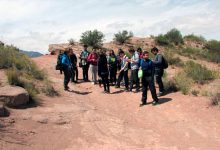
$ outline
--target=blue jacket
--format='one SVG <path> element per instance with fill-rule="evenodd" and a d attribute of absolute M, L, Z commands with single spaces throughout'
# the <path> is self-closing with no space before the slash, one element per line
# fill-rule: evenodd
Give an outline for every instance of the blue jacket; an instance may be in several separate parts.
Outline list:
<path fill-rule="evenodd" d="M 62 57 L 62 65 L 64 68 L 65 69 L 71 66 L 71 62 L 69 58 L 66 54 L 63 54 Z"/>
<path fill-rule="evenodd" d="M 155 68 L 154 70 L 154 65 L 152 61 L 150 59 L 144 60 L 146 59 L 141 59 L 140 64 L 140 66 L 143 71 L 143 76 L 154 76 L 154 72 Z"/>

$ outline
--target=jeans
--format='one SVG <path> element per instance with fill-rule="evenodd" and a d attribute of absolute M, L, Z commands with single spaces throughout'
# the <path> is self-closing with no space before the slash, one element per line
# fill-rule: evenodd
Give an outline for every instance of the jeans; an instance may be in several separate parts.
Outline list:
<path fill-rule="evenodd" d="M 109 68 L 110 76 L 110 82 L 112 83 L 116 83 L 117 67 L 111 67 Z"/>
<path fill-rule="evenodd" d="M 92 82 L 97 83 L 97 77 L 98 67 L 94 65 L 90 65 L 90 68 L 92 76 Z"/>
<path fill-rule="evenodd" d="M 76 67 L 74 67 L 73 72 L 72 78 L 71 76 L 72 82 L 79 80 L 78 79 L 78 68 Z"/>
<path fill-rule="evenodd" d="M 83 79 L 84 81 L 88 81 L 89 80 L 88 75 L 89 65 L 87 64 L 88 65 L 84 65 L 82 66 L 83 74 Z"/>
<path fill-rule="evenodd" d="M 149 87 L 152 97 L 154 101 L 158 102 L 158 99 L 156 93 L 156 89 L 154 83 L 154 78 L 150 76 L 143 76 L 142 81 L 143 88 L 142 89 L 142 93 L 143 91 L 142 96 L 142 103 L 145 104 L 146 104 L 147 100 L 147 93 L 148 87 Z"/>
<path fill-rule="evenodd" d="M 128 70 L 126 71 L 121 71 L 118 78 L 117 82 L 117 86 L 120 87 L 120 84 L 123 78 L 124 78 L 125 84 L 126 89 L 130 88 L 128 86 L 129 82 L 128 84 Z"/>
<path fill-rule="evenodd" d="M 104 91 L 110 92 L 109 83 L 108 76 L 107 72 L 106 74 L 101 75 L 102 82 L 104 86 Z"/>
<path fill-rule="evenodd" d="M 67 68 L 66 68 L 63 70 L 64 74 L 64 88 L 67 88 L 68 86 L 69 81 L 70 83 L 71 74 L 69 69 Z"/>
<path fill-rule="evenodd" d="M 155 75 L 156 81 L 159 87 L 159 91 L 162 92 L 164 91 L 164 87 L 162 79 L 164 72 L 164 70 L 162 69 L 156 69 L 155 71 Z"/>
<path fill-rule="evenodd" d="M 131 74 L 130 85 L 130 91 L 132 91 L 134 83 L 136 84 L 136 90 L 137 92 L 140 88 L 140 83 L 139 82 L 138 73 L 139 69 L 134 69 L 136 70 L 131 70 Z"/>

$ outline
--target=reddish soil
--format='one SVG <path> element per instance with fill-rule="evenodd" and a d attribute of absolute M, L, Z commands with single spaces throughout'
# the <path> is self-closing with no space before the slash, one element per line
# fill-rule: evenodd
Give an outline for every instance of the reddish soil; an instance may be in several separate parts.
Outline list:
<path fill-rule="evenodd" d="M 60 97 L 51 98 L 41 95 L 40 105 L 36 107 L 21 109 L 10 109 L 11 113 L 10 117 L 0 119 L 0 135 L 0 150 L 65 150 L 86 149 L 97 150 L 101 149 L 112 150 L 126 149 L 127 150 L 138 150 L 142 149 L 147 150 L 187 150 L 220 150 L 220 112 L 219 107 L 212 107 L 209 100 L 204 97 L 199 97 L 185 96 L 179 93 L 172 93 L 160 98 L 161 104 L 156 106 L 149 105 L 139 108 L 141 94 L 127 93 L 117 89 L 111 88 L 111 94 L 107 95 L 102 93 L 102 89 L 89 83 L 70 84 L 72 92 L 64 92 L 62 87 L 63 77 L 59 72 L 55 70 L 56 56 L 48 56 L 50 55 L 34 59 L 38 65 L 48 71 L 48 75 L 61 95 Z M 149 102 L 153 101 L 149 95 Z"/>

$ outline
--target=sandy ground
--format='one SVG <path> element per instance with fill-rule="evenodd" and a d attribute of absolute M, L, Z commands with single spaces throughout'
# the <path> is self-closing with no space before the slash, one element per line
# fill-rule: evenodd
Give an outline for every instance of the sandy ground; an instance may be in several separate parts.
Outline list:
<path fill-rule="evenodd" d="M 211 107 L 209 99 L 202 97 L 184 96 L 179 93 L 172 93 L 160 98 L 160 105 L 154 106 L 150 104 L 144 107 L 139 107 L 141 97 L 141 93 L 127 93 L 120 89 L 111 88 L 111 94 L 107 95 L 102 93 L 103 89 L 90 83 L 70 84 L 72 92 L 64 92 L 62 87 L 63 77 L 58 71 L 54 70 L 56 60 L 56 56 L 43 56 L 35 60 L 41 68 L 46 69 L 57 90 L 60 92 L 61 96 L 52 98 L 40 96 L 41 102 L 40 106 L 23 109 L 11 109 L 11 114 L 9 118 L 0 118 L 0 150 L 77 150 L 81 149 L 102 150 L 196 150 L 220 150 L 220 114 L 219 107 Z M 150 95 L 148 102 L 152 101 Z"/>

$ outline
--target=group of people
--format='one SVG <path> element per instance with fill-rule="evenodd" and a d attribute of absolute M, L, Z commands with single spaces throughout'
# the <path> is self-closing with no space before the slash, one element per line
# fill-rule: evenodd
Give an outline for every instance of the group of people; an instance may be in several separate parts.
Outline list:
<path fill-rule="evenodd" d="M 164 69 L 166 68 L 166 61 L 162 54 L 160 54 L 159 49 L 155 47 L 151 49 L 151 53 L 155 55 L 155 57 L 152 61 L 149 57 L 149 52 L 147 51 L 142 52 L 141 48 L 136 49 L 135 51 L 132 47 L 129 51 L 130 58 L 127 56 L 125 52 L 121 49 L 118 50 L 118 54 L 116 56 L 113 50 L 107 51 L 101 49 L 93 48 L 91 52 L 88 51 L 88 46 L 84 44 L 84 48 L 81 53 L 79 57 L 79 67 L 82 68 L 83 80 L 85 82 L 90 82 L 88 72 L 91 71 L 91 80 L 92 84 L 99 84 L 100 86 L 103 84 L 105 94 L 106 93 L 110 93 L 110 86 L 115 86 L 115 88 L 120 88 L 121 85 L 124 84 L 126 92 L 132 92 L 135 86 L 135 92 L 139 92 L 142 84 L 142 102 L 139 106 L 143 106 L 147 104 L 147 89 L 149 88 L 152 95 L 154 105 L 158 103 L 159 100 L 158 97 L 164 95 L 164 88 L 162 80 L 162 77 L 164 73 Z M 63 54 L 61 52 L 58 56 L 57 63 L 57 70 L 60 70 L 60 73 L 64 72 L 64 89 L 69 91 L 68 83 L 71 81 L 77 83 L 78 81 L 78 71 L 77 58 L 75 53 L 74 55 L 73 49 L 69 48 L 70 49 L 65 50 Z M 155 79 L 159 86 L 159 92 L 157 95 L 156 91 L 154 79 Z"/>

